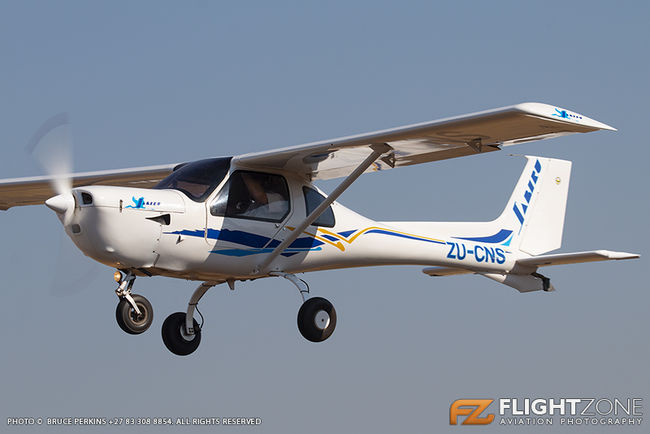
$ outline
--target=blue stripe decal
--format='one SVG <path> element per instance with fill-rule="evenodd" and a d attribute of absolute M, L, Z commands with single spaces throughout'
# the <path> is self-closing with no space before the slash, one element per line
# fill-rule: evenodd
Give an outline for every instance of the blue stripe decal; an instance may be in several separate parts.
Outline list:
<path fill-rule="evenodd" d="M 241 257 L 272 252 L 274 250 L 270 248 L 266 248 L 262 249 L 220 249 L 212 250 L 211 253 L 214 253 L 227 256 Z M 282 253 L 281 256 L 289 257 L 297 254 L 302 252 L 317 251 L 322 250 L 322 247 L 318 247 L 311 249 L 289 249 Z"/>
<path fill-rule="evenodd" d="M 257 249 L 267 248 L 271 251 L 280 244 L 279 240 L 269 238 L 264 236 L 242 231 L 223 229 L 225 230 L 208 229 L 206 238 L 238 244 Z M 323 242 L 311 237 L 303 237 L 296 240 L 288 246 L 287 250 L 292 248 L 303 249 L 310 249 L 324 244 Z M 164 232 L 167 234 L 176 234 L 199 237 L 203 238 L 205 233 L 204 230 L 179 230 L 181 231 Z"/>
<path fill-rule="evenodd" d="M 440 241 L 432 240 L 430 239 L 413 236 L 397 233 L 384 230 L 377 229 L 373 229 L 366 232 L 367 233 L 375 233 L 394 236 L 403 238 L 416 240 L 445 245 L 447 243 Z"/>
<path fill-rule="evenodd" d="M 163 232 L 166 234 L 174 234 L 190 236 L 199 237 L 203 238 L 204 236 L 204 230 L 200 229 L 202 230 L 183 230 L 168 232 Z"/>
<path fill-rule="evenodd" d="M 262 248 L 269 244 L 267 247 L 272 248 L 276 247 L 280 242 L 274 239 L 272 240 L 268 237 L 263 236 L 252 233 L 235 230 L 223 229 L 225 230 L 208 229 L 207 238 L 212 239 L 240 244 L 250 247 L 257 248 Z"/>
<path fill-rule="evenodd" d="M 288 246 L 288 249 L 295 248 L 311 249 L 311 248 L 319 246 L 326 244 L 325 243 L 316 239 L 312 237 L 305 237 L 297 239 L 292 243 Z"/>
<path fill-rule="evenodd" d="M 504 229 L 501 229 L 499 232 L 493 235 L 484 237 L 453 237 L 453 238 L 471 241 L 486 243 L 499 243 L 507 239 L 511 235 L 513 231 Z"/>
<path fill-rule="evenodd" d="M 222 229 L 224 230 L 207 229 L 207 235 L 205 230 L 201 229 L 191 230 L 186 229 L 175 231 L 165 232 L 165 234 L 176 234 L 209 239 L 241 245 L 245 248 L 218 248 L 210 252 L 228 256 L 242 257 L 259 254 L 270 253 L 280 244 L 279 240 L 252 233 L 236 230 Z M 296 239 L 280 255 L 287 257 L 295 255 L 301 252 L 320 251 L 326 243 L 311 236 L 307 236 Z M 443 241 L 381 229 L 371 229 L 362 233 L 367 234 L 372 233 L 444 245 Z M 334 243 L 341 241 L 352 242 L 348 240 L 343 240 L 328 234 L 321 234 L 322 237 Z M 337 233 L 338 235 L 347 238 L 359 230 L 349 230 Z M 504 240 L 511 231 L 503 237 Z"/>

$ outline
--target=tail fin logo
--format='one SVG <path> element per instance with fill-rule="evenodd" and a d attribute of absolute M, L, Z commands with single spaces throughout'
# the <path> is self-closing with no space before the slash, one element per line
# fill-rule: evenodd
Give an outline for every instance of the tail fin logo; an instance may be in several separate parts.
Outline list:
<path fill-rule="evenodd" d="M 537 183 L 542 168 L 539 160 L 537 160 L 535 164 L 529 180 L 526 191 L 524 192 L 523 201 L 519 203 L 515 201 L 513 208 L 515 214 L 521 225 L 523 225 L 525 218 L 526 211 L 528 210 L 533 193 Z"/>

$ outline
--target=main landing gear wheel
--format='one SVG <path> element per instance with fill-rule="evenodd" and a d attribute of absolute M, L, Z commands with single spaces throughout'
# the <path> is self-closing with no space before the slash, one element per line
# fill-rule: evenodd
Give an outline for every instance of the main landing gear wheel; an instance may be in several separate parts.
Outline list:
<path fill-rule="evenodd" d="M 313 297 L 304 302 L 298 313 L 297 320 L 299 330 L 303 337 L 312 342 L 321 342 L 327 339 L 334 331 L 336 324 L 336 312 L 332 304 L 326 299 L 319 297 Z"/>
<path fill-rule="evenodd" d="M 140 311 L 139 315 L 126 298 L 121 298 L 116 309 L 116 320 L 121 329 L 127 333 L 135 335 L 145 332 L 150 326 L 153 320 L 153 308 L 149 301 L 141 295 L 133 294 L 131 296 Z"/>
<path fill-rule="evenodd" d="M 188 355 L 194 352 L 199 346 L 201 339 L 201 330 L 195 318 L 193 321 L 194 335 L 187 334 L 185 321 L 186 317 L 186 313 L 182 312 L 177 312 L 168 316 L 165 320 L 162 326 L 162 338 L 165 345 L 171 352 L 177 355 L 182 356 Z"/>

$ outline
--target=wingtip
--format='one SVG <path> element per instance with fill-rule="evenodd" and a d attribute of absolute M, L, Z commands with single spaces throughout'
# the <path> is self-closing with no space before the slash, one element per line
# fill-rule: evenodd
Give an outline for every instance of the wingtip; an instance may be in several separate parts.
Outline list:
<path fill-rule="evenodd" d="M 596 251 L 603 256 L 613 260 L 636 259 L 640 258 L 640 254 L 636 253 L 622 252 L 617 251 L 601 250 Z"/>
<path fill-rule="evenodd" d="M 636 253 L 616 252 L 615 251 L 616 255 L 613 259 L 619 260 L 626 259 L 636 259 L 640 258 L 641 255 Z"/>
<path fill-rule="evenodd" d="M 585 126 L 596 129 L 611 131 L 617 131 L 617 129 L 611 126 L 576 112 L 562 108 L 558 106 L 537 102 L 525 102 L 513 106 L 517 109 L 535 115 Z"/>
<path fill-rule="evenodd" d="M 599 130 L 615 131 L 613 132 L 618 131 L 617 129 L 611 126 L 595 120 L 588 118 L 584 118 L 589 121 L 586 125 L 595 127 L 601 129 Z"/>

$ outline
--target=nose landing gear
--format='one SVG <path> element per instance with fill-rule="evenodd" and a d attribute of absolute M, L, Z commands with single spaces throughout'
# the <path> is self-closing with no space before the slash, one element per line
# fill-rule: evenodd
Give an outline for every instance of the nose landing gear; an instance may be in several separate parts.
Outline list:
<path fill-rule="evenodd" d="M 136 294 L 130 294 L 136 277 L 129 271 L 124 277 L 121 272 L 116 271 L 114 278 L 119 283 L 119 287 L 115 291 L 120 299 L 116 309 L 116 319 L 119 326 L 125 333 L 136 335 L 144 332 L 151 326 L 153 319 L 153 309 L 149 301 L 143 296 Z"/>
<path fill-rule="evenodd" d="M 153 320 L 153 309 L 149 301 L 145 297 L 135 294 L 130 296 L 137 309 L 132 306 L 131 301 L 124 298 L 119 301 L 116 310 L 116 319 L 118 324 L 122 330 L 129 334 L 140 334 L 146 331 L 150 326 Z"/>

